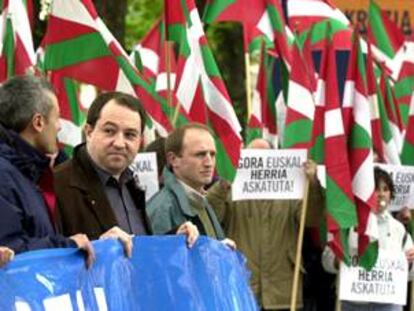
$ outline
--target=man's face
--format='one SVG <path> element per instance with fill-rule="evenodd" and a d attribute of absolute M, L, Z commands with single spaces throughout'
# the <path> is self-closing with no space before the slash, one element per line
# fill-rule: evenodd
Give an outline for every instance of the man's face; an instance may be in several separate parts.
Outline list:
<path fill-rule="evenodd" d="M 93 128 L 87 124 L 85 130 L 88 152 L 95 164 L 112 175 L 120 175 L 132 162 L 139 150 L 141 142 L 141 119 L 139 113 L 121 105 L 117 104 L 115 100 L 110 100 L 102 109 L 99 118 Z"/>
<path fill-rule="evenodd" d="M 47 94 L 51 100 L 52 106 L 47 116 L 43 118 L 43 127 L 39 134 L 37 138 L 37 149 L 46 154 L 52 154 L 57 152 L 58 150 L 57 138 L 57 134 L 61 127 L 60 121 L 59 119 L 60 115 L 60 111 L 58 101 L 56 96 L 49 91 Z"/>
<path fill-rule="evenodd" d="M 170 154 L 170 164 L 172 165 L 175 176 L 182 181 L 191 187 L 196 190 L 201 191 L 203 187 L 211 182 L 212 180 L 215 164 L 216 149 L 214 140 L 210 133 L 201 129 L 189 129 L 185 132 L 181 155 Z"/>

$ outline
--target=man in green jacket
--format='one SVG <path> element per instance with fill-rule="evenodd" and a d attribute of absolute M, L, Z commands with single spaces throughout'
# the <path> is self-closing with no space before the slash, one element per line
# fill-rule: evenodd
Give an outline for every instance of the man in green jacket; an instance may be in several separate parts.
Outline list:
<path fill-rule="evenodd" d="M 247 258 L 248 267 L 252 272 L 251 287 L 262 310 L 288 310 L 290 306 L 291 295 L 295 262 L 296 245 L 301 209 L 301 200 L 252 200 L 232 201 L 231 194 L 231 185 L 224 181 L 219 181 L 209 189 L 207 197 L 215 211 L 226 235 L 237 243 L 239 249 Z M 317 225 L 322 217 L 323 200 L 320 186 L 316 178 L 316 163 L 308 160 L 304 165 L 304 170 L 310 182 L 309 201 L 306 225 Z M 251 142 L 248 148 L 253 149 L 271 149 L 270 143 L 263 139 L 256 139 Z M 302 305 L 302 298 L 300 293 L 297 305 L 299 309 Z M 303 290 L 300 281 L 299 292 Z"/>
<path fill-rule="evenodd" d="M 147 205 L 147 209 L 152 225 L 155 234 L 164 234 L 173 231 L 184 222 L 190 221 L 196 225 L 200 234 L 221 240 L 230 247 L 235 248 L 234 242 L 225 238 L 221 227 L 214 212 L 206 198 L 205 186 L 211 183 L 214 171 L 216 151 L 215 143 L 208 127 L 198 123 L 190 123 L 173 131 L 168 137 L 165 143 L 165 149 L 167 160 L 167 165 L 164 169 L 163 175 L 164 181 L 164 188 L 151 198 Z"/>

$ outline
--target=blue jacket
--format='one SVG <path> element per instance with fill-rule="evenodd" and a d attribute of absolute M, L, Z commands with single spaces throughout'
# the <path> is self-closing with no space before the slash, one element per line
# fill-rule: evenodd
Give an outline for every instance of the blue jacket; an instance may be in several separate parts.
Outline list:
<path fill-rule="evenodd" d="M 43 173 L 48 167 L 49 161 L 47 157 L 39 152 L 23 140 L 15 133 L 0 127 L 0 245 L 9 247 L 17 253 L 38 249 L 61 247 L 76 247 L 74 241 L 57 234 L 51 221 L 42 195 L 37 186 L 37 182 Z"/>

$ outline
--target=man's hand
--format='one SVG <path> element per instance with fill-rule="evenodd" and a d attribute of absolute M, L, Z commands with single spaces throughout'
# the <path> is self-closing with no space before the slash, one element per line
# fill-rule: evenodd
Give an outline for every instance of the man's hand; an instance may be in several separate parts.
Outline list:
<path fill-rule="evenodd" d="M 317 164 L 312 160 L 309 159 L 303 163 L 303 166 L 305 174 L 311 183 L 317 180 Z"/>
<path fill-rule="evenodd" d="M 237 248 L 236 242 L 233 240 L 228 238 L 224 238 L 226 239 L 221 240 L 221 244 L 222 243 L 228 247 L 233 250 L 236 250 Z"/>
<path fill-rule="evenodd" d="M 199 236 L 199 232 L 198 229 L 192 222 L 188 221 L 180 225 L 180 226 L 177 231 L 176 234 L 183 234 L 187 236 L 187 244 L 190 249 L 195 243 Z"/>
<path fill-rule="evenodd" d="M 133 236 L 127 233 L 118 227 L 116 226 L 110 229 L 104 233 L 100 236 L 100 239 L 107 239 L 111 238 L 114 239 L 118 239 L 122 244 L 124 248 L 125 254 L 128 258 L 132 258 L 132 251 L 133 245 L 132 238 Z"/>
<path fill-rule="evenodd" d="M 412 263 L 414 260 L 414 247 L 411 248 L 406 251 L 405 252 L 405 253 L 408 263 Z"/>
<path fill-rule="evenodd" d="M 93 247 L 91 242 L 87 236 L 88 235 L 82 234 L 77 234 L 70 237 L 70 239 L 74 241 L 77 245 L 78 248 L 86 252 L 86 264 L 87 268 L 90 268 L 95 260 L 95 255 Z"/>
<path fill-rule="evenodd" d="M 14 251 L 12 250 L 7 247 L 0 247 L 0 268 L 6 264 L 14 258 Z"/>
<path fill-rule="evenodd" d="M 220 183 L 220 187 L 225 189 L 226 190 L 230 190 L 231 188 L 231 183 L 224 179 L 220 179 L 219 182 Z"/>

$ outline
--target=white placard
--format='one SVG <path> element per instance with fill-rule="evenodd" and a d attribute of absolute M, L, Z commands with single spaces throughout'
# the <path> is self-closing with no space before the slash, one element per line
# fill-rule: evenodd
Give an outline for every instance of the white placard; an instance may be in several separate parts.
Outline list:
<path fill-rule="evenodd" d="M 395 191 L 395 199 L 391 201 L 389 208 L 390 211 L 398 211 L 403 207 L 407 207 L 414 210 L 414 166 L 409 166 L 378 164 L 374 164 L 390 174 L 393 180 Z"/>
<path fill-rule="evenodd" d="M 360 267 L 352 265 L 349 267 L 342 263 L 340 269 L 340 300 L 363 302 L 390 303 L 394 304 L 405 305 L 406 303 L 408 275 L 408 264 L 404 252 L 387 252 L 383 250 L 379 250 L 379 254 L 377 262 L 374 268 L 370 272 Z"/>
<path fill-rule="evenodd" d="M 159 191 L 159 186 L 157 165 L 156 154 L 155 152 L 150 152 L 148 153 L 138 153 L 130 167 L 131 170 L 138 175 L 139 182 L 142 187 L 145 188 L 146 198 L 147 202 L 153 195 Z"/>
<path fill-rule="evenodd" d="M 302 165 L 306 160 L 306 150 L 299 149 L 294 150 L 242 149 L 239 164 L 235 179 L 232 185 L 232 197 L 234 201 L 241 200 L 276 199 L 299 199 L 303 198 L 305 180 L 305 176 Z"/>

